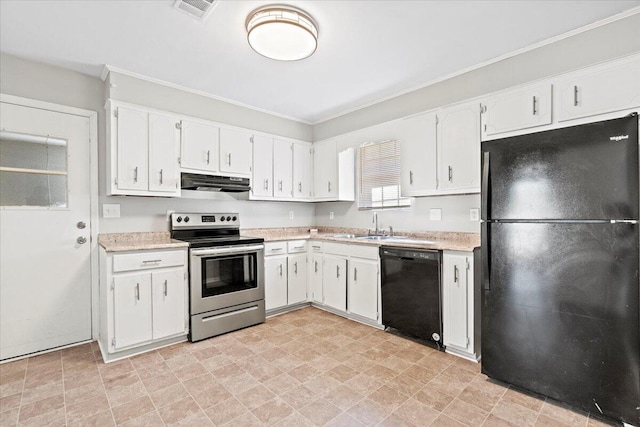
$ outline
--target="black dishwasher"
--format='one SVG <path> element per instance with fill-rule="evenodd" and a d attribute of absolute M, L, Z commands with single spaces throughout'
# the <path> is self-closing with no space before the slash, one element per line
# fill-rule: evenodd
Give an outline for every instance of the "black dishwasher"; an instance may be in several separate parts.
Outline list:
<path fill-rule="evenodd" d="M 427 344 L 442 350 L 441 281 L 441 252 L 434 250 L 422 250 L 382 246 L 380 250 L 381 270 L 382 323 L 387 328 L 393 328 L 399 332 L 425 340 Z"/>

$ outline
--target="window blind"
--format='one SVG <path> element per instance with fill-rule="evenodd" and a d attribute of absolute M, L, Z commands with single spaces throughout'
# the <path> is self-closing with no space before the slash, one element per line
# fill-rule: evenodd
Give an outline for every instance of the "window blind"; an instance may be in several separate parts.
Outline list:
<path fill-rule="evenodd" d="M 399 153 L 400 147 L 398 141 L 393 140 L 370 144 L 365 144 L 359 148 L 359 190 L 358 205 L 359 209 L 374 209 L 410 206 L 410 198 L 401 198 L 400 185 L 400 162 Z"/>

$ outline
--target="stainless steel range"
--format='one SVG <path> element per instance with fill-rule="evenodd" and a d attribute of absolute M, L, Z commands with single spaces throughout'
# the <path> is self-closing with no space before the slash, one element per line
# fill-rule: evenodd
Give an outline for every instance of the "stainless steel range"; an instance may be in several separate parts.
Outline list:
<path fill-rule="evenodd" d="M 239 215 L 235 213 L 217 213 L 213 214 L 191 213 L 172 213 L 171 218 L 171 238 L 189 242 L 190 329 L 189 339 L 193 342 L 264 322 L 265 318 L 264 291 L 264 239 L 258 238 L 241 237 L 239 231 Z"/>

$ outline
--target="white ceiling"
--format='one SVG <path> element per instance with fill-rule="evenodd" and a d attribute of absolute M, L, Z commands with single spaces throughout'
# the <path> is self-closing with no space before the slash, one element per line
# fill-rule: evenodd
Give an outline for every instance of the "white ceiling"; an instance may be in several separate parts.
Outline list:
<path fill-rule="evenodd" d="M 196 90 L 309 123 L 316 123 L 367 104 L 420 86 L 456 72 L 638 6 L 640 0 L 618 1 L 512 1 L 243 1 L 221 0 L 205 22 L 201 22 L 173 8 L 174 0 L 140 0 L 118 1 L 97 0 L 71 1 L 54 0 L 36 1 L 0 0 L 0 51 L 11 54 L 64 67 L 95 76 L 100 76 L 105 64 Z M 244 21 L 251 10 L 270 3 L 291 4 L 306 10 L 319 24 L 319 46 L 313 57 L 293 63 L 272 61 L 253 52 L 247 44 Z"/>

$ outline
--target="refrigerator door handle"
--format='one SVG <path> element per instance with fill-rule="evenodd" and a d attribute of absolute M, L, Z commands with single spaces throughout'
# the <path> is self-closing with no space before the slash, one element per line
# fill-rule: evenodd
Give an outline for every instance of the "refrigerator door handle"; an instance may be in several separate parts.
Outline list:
<path fill-rule="evenodd" d="M 486 291 L 490 290 L 490 275 L 489 271 L 490 267 L 490 261 L 489 256 L 490 252 L 489 247 L 489 224 L 485 220 L 481 225 L 481 247 L 482 269 L 482 273 L 483 289 Z"/>
<path fill-rule="evenodd" d="M 485 220 L 489 219 L 488 215 L 489 193 L 489 174 L 490 156 L 490 152 L 484 152 L 483 157 L 482 168 L 483 166 L 482 175 L 482 186 L 481 193 L 482 197 L 481 204 L 481 219 Z"/>

